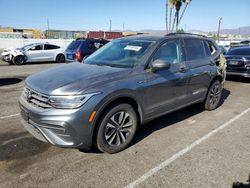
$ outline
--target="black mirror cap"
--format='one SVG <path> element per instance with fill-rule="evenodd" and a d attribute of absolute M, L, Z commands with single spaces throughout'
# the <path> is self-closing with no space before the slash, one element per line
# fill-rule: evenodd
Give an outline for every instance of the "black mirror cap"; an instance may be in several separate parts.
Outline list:
<path fill-rule="evenodd" d="M 158 60 L 154 60 L 151 65 L 152 71 L 154 72 L 160 70 L 166 70 L 170 68 L 171 64 L 168 62 L 163 60 L 157 59 Z"/>

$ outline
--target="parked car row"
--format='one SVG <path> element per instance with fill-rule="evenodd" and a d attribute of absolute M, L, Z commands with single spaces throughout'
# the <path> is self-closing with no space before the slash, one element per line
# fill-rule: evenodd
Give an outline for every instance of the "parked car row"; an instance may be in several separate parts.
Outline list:
<path fill-rule="evenodd" d="M 69 61 L 81 61 L 84 57 L 89 55 L 110 41 L 102 39 L 81 38 L 71 42 L 68 46 L 66 50 L 57 45 L 46 43 L 35 43 L 26 45 L 20 48 L 10 48 L 4 49 L 1 55 L 3 61 L 10 63 L 8 64 L 22 65 L 26 63 L 33 62 L 48 62 L 52 61 L 56 62 L 61 63 L 65 62 L 66 58 Z"/>

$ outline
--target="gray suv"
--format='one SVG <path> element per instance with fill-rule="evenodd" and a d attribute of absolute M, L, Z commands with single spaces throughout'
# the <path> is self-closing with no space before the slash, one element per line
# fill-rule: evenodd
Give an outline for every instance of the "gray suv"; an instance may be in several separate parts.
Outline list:
<path fill-rule="evenodd" d="M 128 147 L 135 135 L 138 126 L 158 117 L 196 103 L 201 103 L 206 110 L 213 110 L 219 106 L 220 102 L 224 78 L 216 65 L 220 60 L 220 52 L 214 41 L 206 37 L 187 34 L 180 34 L 176 33 L 163 36 L 133 36 L 114 40 L 88 57 L 81 63 L 74 63 L 58 66 L 30 76 L 26 80 L 24 90 L 19 100 L 21 110 L 22 124 L 33 136 L 42 141 L 48 142 L 56 146 L 83 149 L 88 149 L 94 144 L 99 150 L 109 153 L 116 153 Z"/>

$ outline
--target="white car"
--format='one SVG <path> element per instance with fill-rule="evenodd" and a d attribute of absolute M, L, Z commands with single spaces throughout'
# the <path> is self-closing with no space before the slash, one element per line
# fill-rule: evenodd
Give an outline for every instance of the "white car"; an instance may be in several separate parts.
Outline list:
<path fill-rule="evenodd" d="M 2 58 L 2 60 L 7 62 L 11 64 L 20 65 L 22 65 L 28 62 L 39 62 L 54 61 L 60 63 L 65 62 L 65 50 L 59 46 L 47 43 L 32 43 L 34 44 L 29 44 L 17 49 L 13 48 L 4 49 L 3 53 L 1 54 Z"/>

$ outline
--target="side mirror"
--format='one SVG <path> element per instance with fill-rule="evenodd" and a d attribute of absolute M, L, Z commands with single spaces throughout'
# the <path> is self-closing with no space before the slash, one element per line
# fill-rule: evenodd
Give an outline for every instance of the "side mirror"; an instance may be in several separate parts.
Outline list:
<path fill-rule="evenodd" d="M 155 72 L 159 70 L 165 70 L 169 69 L 171 65 L 170 63 L 163 60 L 157 59 L 158 60 L 154 60 L 151 65 L 152 71 Z"/>

